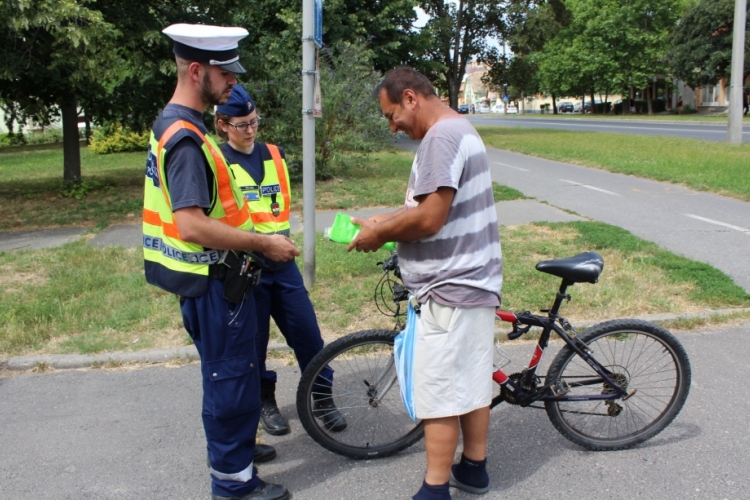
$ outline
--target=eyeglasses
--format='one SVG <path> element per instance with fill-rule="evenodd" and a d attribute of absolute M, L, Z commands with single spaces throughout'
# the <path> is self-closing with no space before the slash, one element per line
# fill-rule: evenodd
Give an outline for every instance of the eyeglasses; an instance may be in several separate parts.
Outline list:
<path fill-rule="evenodd" d="M 238 131 L 245 132 L 250 128 L 254 129 L 258 127 L 262 117 L 258 117 L 248 122 L 235 124 L 230 122 L 225 122 L 229 125 L 233 127 Z"/>

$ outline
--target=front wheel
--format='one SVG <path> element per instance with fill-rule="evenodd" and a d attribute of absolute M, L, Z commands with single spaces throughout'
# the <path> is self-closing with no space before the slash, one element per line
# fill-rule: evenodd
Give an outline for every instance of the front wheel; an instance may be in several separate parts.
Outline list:
<path fill-rule="evenodd" d="M 685 349 L 677 339 L 664 328 L 642 320 L 615 320 L 593 326 L 578 337 L 591 349 L 592 356 L 609 372 L 611 380 L 627 392 L 628 398 L 568 401 L 545 401 L 545 408 L 552 423 L 559 432 L 574 443 L 594 451 L 627 449 L 649 439 L 663 430 L 679 413 L 687 398 L 691 381 L 691 368 Z M 561 381 L 561 385 L 570 389 L 564 397 L 600 395 L 616 392 L 589 365 L 566 345 L 551 363 L 546 381 Z"/>
<path fill-rule="evenodd" d="M 393 355 L 394 338 L 397 332 L 386 330 L 367 330 L 350 334 L 333 342 L 318 353 L 306 368 L 300 380 L 297 393 L 297 409 L 303 427 L 316 442 L 332 452 L 355 459 L 369 459 L 389 456 L 411 446 L 423 437 L 423 422 L 413 422 L 406 412 L 400 394 Z M 316 397 L 319 401 L 322 396 L 333 401 L 346 424 L 344 429 L 327 426 L 320 405 L 316 406 Z"/>

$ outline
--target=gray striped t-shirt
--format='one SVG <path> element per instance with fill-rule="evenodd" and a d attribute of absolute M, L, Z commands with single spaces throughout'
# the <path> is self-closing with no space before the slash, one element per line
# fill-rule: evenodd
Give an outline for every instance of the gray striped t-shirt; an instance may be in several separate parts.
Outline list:
<path fill-rule="evenodd" d="M 398 247 L 399 261 L 405 285 L 422 303 L 431 297 L 437 302 L 450 306 L 469 307 L 500 306 L 500 291 L 502 283 L 502 259 L 498 227 L 486 150 L 481 138 L 470 123 L 464 117 L 451 117 L 440 120 L 431 127 L 423 139 L 413 162 L 404 208 L 408 210 L 419 205 L 413 198 L 436 192 L 439 187 L 450 187 L 456 190 L 446 223 L 436 234 L 410 242 L 399 242 Z"/>

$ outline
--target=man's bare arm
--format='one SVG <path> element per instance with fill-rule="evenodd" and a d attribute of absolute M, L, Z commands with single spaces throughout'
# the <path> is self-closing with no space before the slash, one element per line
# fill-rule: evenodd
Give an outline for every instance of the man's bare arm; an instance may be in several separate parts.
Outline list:
<path fill-rule="evenodd" d="M 388 241 L 411 241 L 435 234 L 445 225 L 455 192 L 454 188 L 442 187 L 435 192 L 424 196 L 416 207 L 412 209 L 399 211 L 390 219 L 375 223 L 368 220 L 353 218 L 353 222 L 362 226 L 360 232 L 347 248 L 347 252 L 353 249 L 366 252 L 375 251 Z"/>
<path fill-rule="evenodd" d="M 275 261 L 286 261 L 298 256 L 299 252 L 290 239 L 282 235 L 263 235 L 237 229 L 207 216 L 200 207 L 186 207 L 175 211 L 176 223 L 181 236 L 184 240 L 210 248 L 220 250 L 261 251 L 265 257 Z"/>
<path fill-rule="evenodd" d="M 399 215 L 403 210 L 403 208 L 393 212 L 380 214 L 376 214 L 370 217 L 368 221 L 375 223 L 385 222 Z"/>

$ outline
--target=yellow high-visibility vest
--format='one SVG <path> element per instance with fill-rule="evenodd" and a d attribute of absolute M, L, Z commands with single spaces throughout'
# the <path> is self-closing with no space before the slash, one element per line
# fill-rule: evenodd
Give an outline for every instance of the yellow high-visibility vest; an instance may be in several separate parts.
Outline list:
<path fill-rule="evenodd" d="M 200 145 L 213 174 L 214 179 L 208 216 L 236 228 L 251 231 L 253 227 L 247 203 L 222 153 L 212 138 L 203 134 L 194 124 L 184 120 L 175 120 L 158 139 L 151 133 L 144 192 L 143 227 L 143 243 L 146 277 L 148 282 L 165 290 L 179 295 L 193 297 L 202 295 L 207 290 L 209 266 L 218 262 L 222 251 L 207 249 L 198 244 L 183 240 L 178 230 L 168 187 L 165 181 L 165 159 L 173 137 L 178 132 L 184 130 Z"/>
<path fill-rule="evenodd" d="M 259 147 L 263 160 L 264 176 L 262 182 L 257 182 L 240 164 L 229 164 L 232 170 L 243 194 L 248 204 L 255 231 L 264 234 L 280 233 L 289 235 L 290 225 L 290 184 L 287 166 L 277 146 L 270 144 L 256 143 L 255 147 Z"/>

